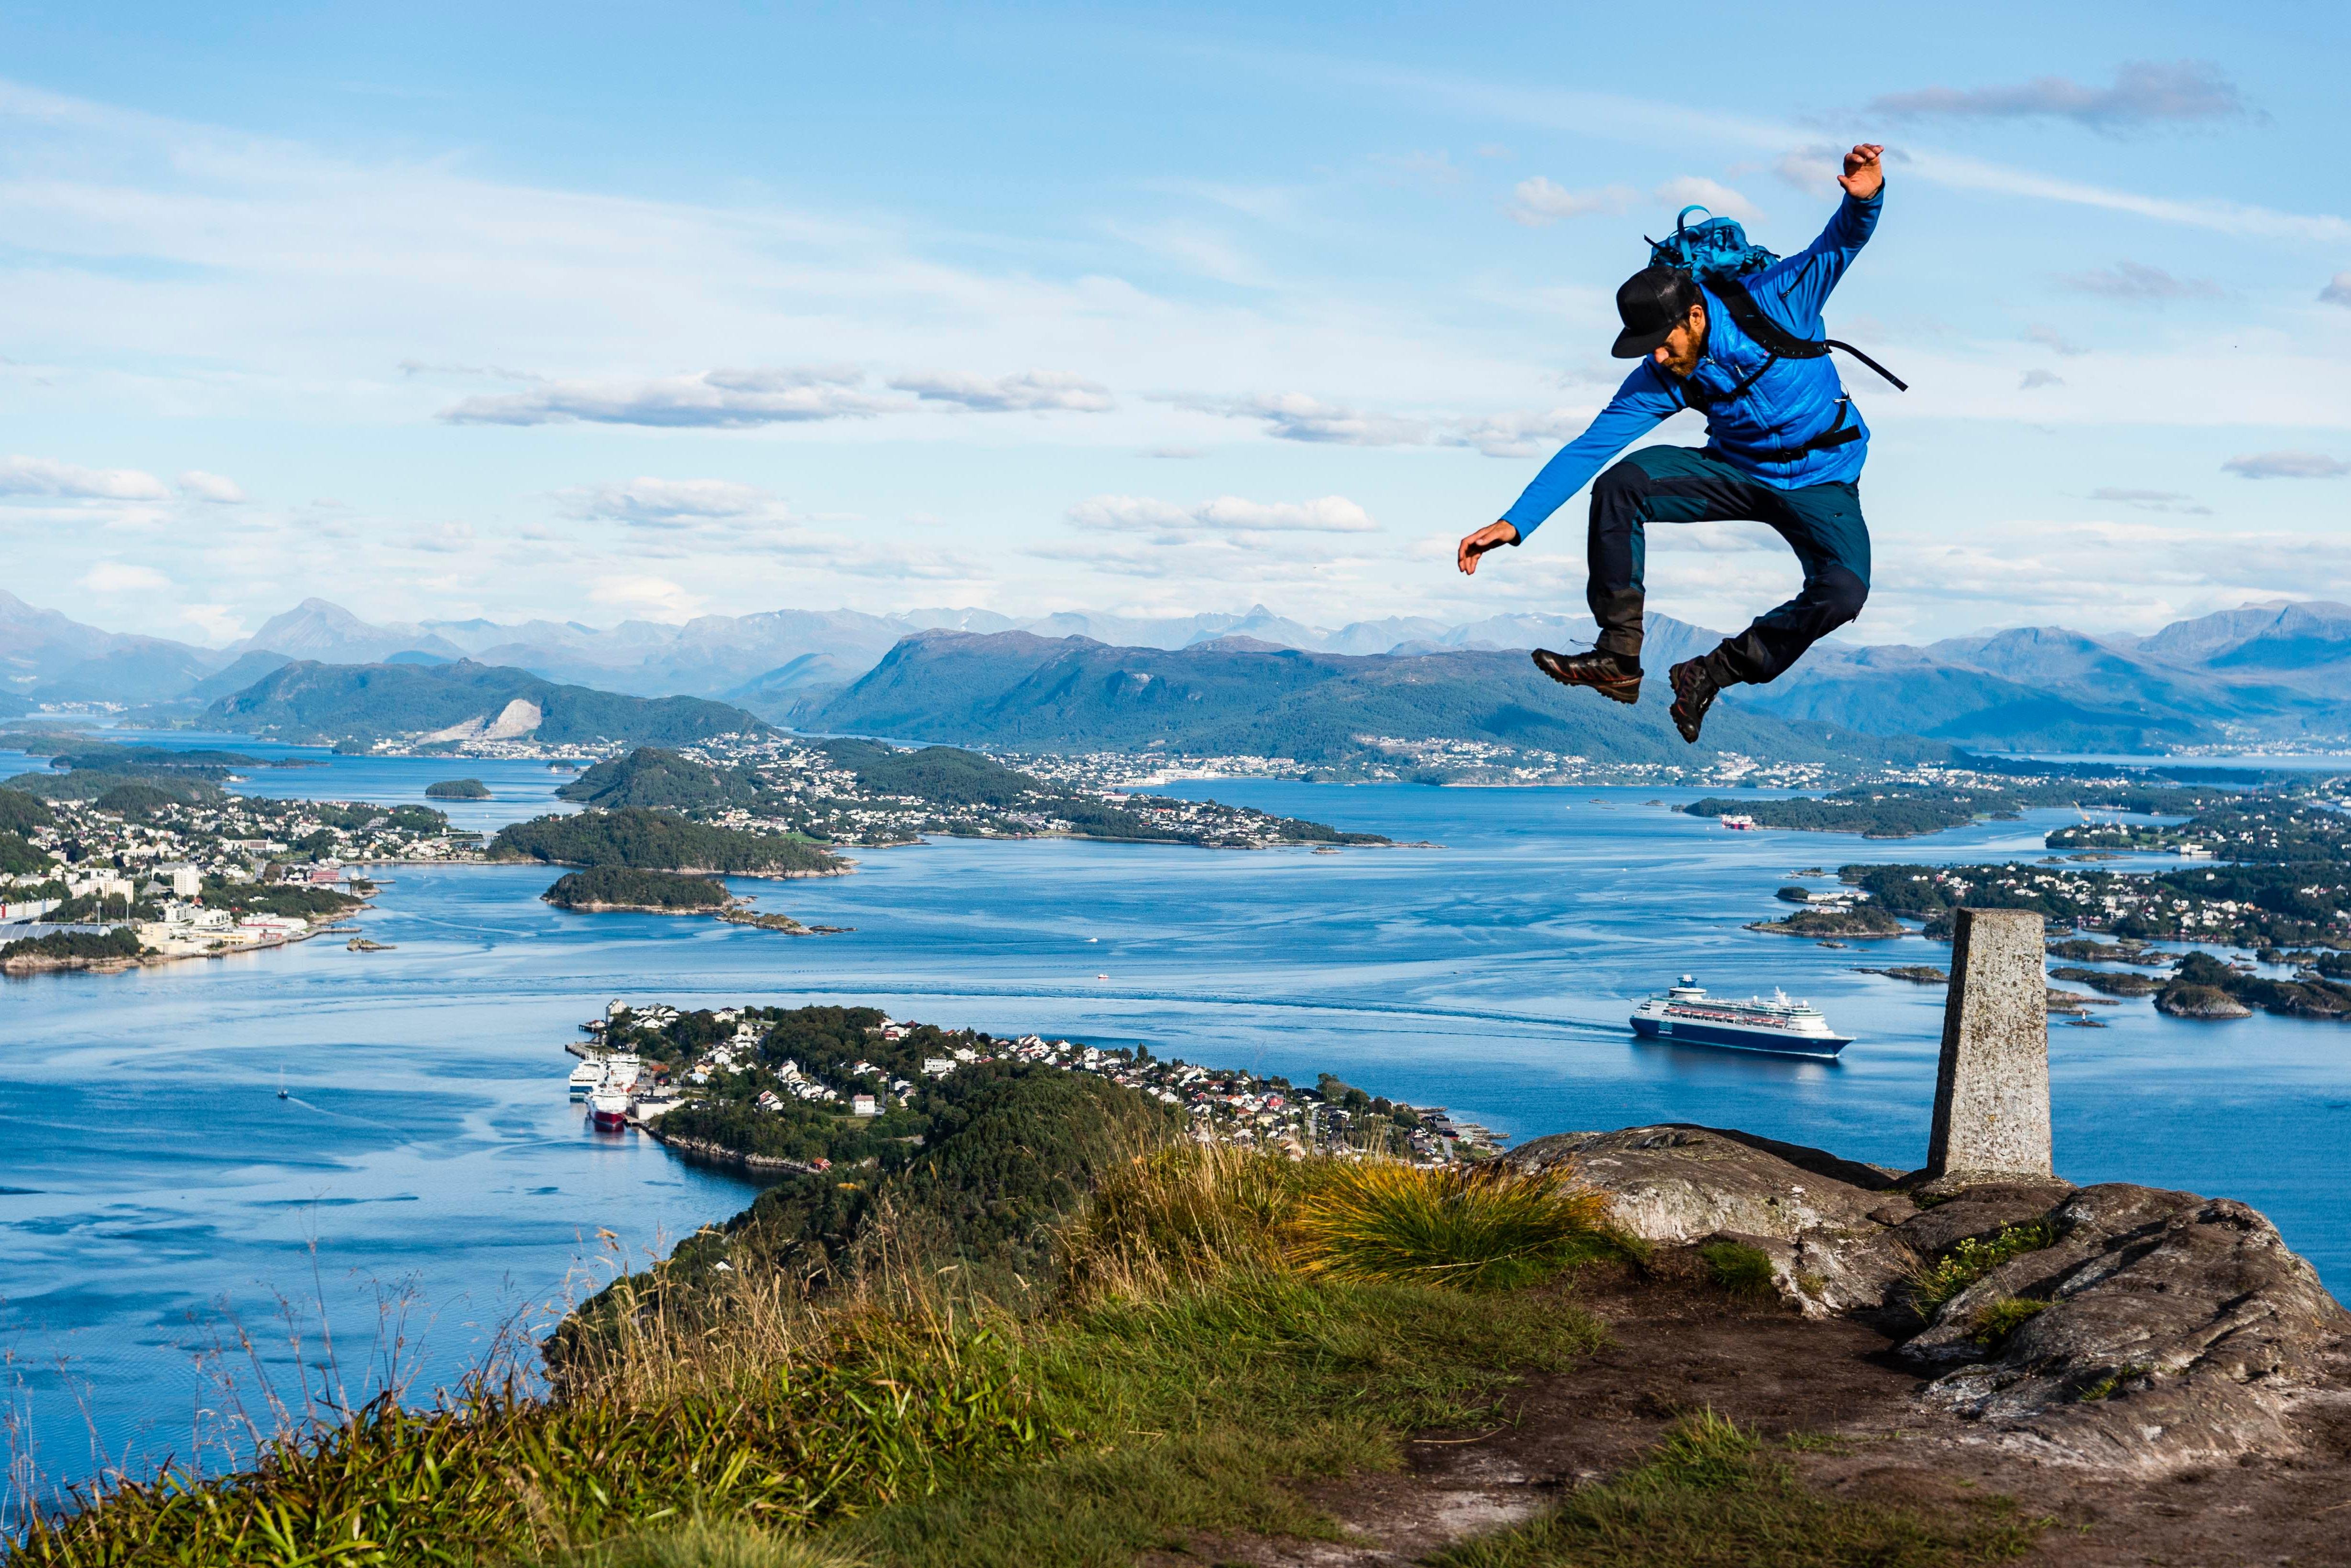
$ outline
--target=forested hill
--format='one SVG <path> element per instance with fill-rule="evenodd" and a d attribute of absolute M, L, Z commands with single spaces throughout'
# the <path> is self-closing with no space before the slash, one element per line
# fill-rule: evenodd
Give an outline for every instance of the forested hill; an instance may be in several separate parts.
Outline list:
<path fill-rule="evenodd" d="M 386 739 L 528 738 L 553 745 L 607 741 L 654 745 L 690 744 L 725 735 L 768 733 L 770 727 L 738 707 L 694 697 L 643 698 L 557 683 L 520 669 L 460 661 L 442 665 L 402 664 L 339 665 L 303 662 L 285 665 L 205 709 L 204 720 L 223 728 L 309 743 L 365 746 Z"/>
<path fill-rule="evenodd" d="M 1636 708 L 1564 690 L 1537 671 L 1524 653 L 1452 652 L 1409 655 L 1346 656 L 1309 653 L 1231 639 L 1176 650 L 1112 646 L 1082 638 L 1046 639 L 1024 633 L 926 632 L 901 641 L 876 668 L 842 693 L 794 710 L 799 728 L 1036 749 L 1134 750 L 1163 748 L 1192 754 L 1287 757 L 1317 765 L 1348 765 L 1381 754 L 1381 741 L 1474 741 L 1583 758 L 1595 763 L 1711 763 L 1729 751 L 1773 761 L 1907 761 L 1944 758 L 1947 746 L 1867 736 L 1829 725 L 1764 717 L 1748 711 L 1737 689 L 1719 702 L 1698 746 L 1685 747 L 1666 714 L 1670 696 L 1660 661 Z"/>
<path fill-rule="evenodd" d="M 766 876 L 831 875 L 847 871 L 847 862 L 804 841 L 778 833 L 747 831 L 694 822 L 673 813 L 632 807 L 612 811 L 592 810 L 571 816 L 545 816 L 503 828 L 486 848 L 491 860 L 528 860 L 587 868 L 609 867 Z"/>

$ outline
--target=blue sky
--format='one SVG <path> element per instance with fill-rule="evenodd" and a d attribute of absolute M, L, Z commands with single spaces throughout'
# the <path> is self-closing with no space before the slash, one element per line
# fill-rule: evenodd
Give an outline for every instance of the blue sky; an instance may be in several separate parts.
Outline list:
<path fill-rule="evenodd" d="M 2027 622 L 2126 632 L 2258 598 L 2346 596 L 2351 445 L 2351 194 L 2337 148 L 2349 17 L 2340 7 L 1968 6 L 1941 16 L 1708 7 L 1068 8 L 451 6 L 13 6 L 0 18 L 1 515 L 12 591 L 101 624 L 220 643 L 311 592 L 380 617 L 656 618 L 796 607 L 1278 611 L 1311 622 L 1581 607 L 1581 501 L 1469 582 L 1450 570 L 1451 541 L 1497 515 L 1614 385 L 1612 291 L 1684 199 L 1738 213 L 1774 249 L 1801 247 L 1831 212 L 1833 150 L 1864 138 L 1890 145 L 1886 217 L 1828 314 L 1915 389 L 1846 372 L 1877 434 L 1863 492 L 1877 544 L 1876 596 L 1850 637 L 1904 642 Z M 1793 588 L 1793 562 L 1761 528 L 1660 528 L 1650 551 L 1654 608 L 1728 627 Z M 1699 441 L 1688 415 L 1657 439 Z"/>

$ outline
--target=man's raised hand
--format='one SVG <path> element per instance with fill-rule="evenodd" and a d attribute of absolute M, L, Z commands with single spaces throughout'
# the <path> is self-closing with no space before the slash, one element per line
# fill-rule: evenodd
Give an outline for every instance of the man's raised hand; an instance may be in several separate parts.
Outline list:
<path fill-rule="evenodd" d="M 1881 161 L 1883 144 L 1857 144 L 1844 157 L 1844 172 L 1838 178 L 1839 184 L 1855 199 L 1865 201 L 1874 197 L 1883 186 Z"/>
<path fill-rule="evenodd" d="M 1520 536 L 1518 529 L 1508 521 L 1497 521 L 1464 537 L 1458 547 L 1457 566 L 1464 575 L 1474 575 L 1477 570 L 1479 558 L 1489 551 L 1500 547 L 1517 543 Z"/>

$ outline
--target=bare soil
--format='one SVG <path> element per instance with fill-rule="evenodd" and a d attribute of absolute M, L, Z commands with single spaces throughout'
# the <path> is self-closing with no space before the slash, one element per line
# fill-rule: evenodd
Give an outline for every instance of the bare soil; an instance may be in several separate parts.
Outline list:
<path fill-rule="evenodd" d="M 1203 1537 L 1190 1552 L 1149 1554 L 1146 1567 L 1383 1568 L 1416 1563 L 1441 1547 L 1533 1516 L 1568 1490 L 1628 1469 L 1681 1416 L 1708 1407 L 1774 1437 L 1802 1432 L 1837 1437 L 1834 1450 L 1789 1455 L 1806 1482 L 1826 1494 L 1935 1512 L 2003 1495 L 2026 1517 L 2049 1521 L 2025 1563 L 2079 1568 L 2126 1565 L 2351 1564 L 2351 1398 L 2304 1410 L 2304 1454 L 2149 1481 L 2045 1462 L 2000 1448 L 1982 1428 L 1924 1407 L 1916 1396 L 1924 1381 L 1890 1355 L 1893 1340 L 1856 1320 L 1808 1321 L 1776 1304 L 1733 1298 L 1668 1259 L 1648 1275 L 1584 1276 L 1572 1298 L 1607 1322 L 1615 1342 L 1571 1372 L 1522 1385 L 1490 1431 L 1420 1433 L 1401 1473 L 1360 1476 L 1304 1489 L 1308 1497 L 1353 1534 L 1346 1544 L 1259 1537 Z"/>

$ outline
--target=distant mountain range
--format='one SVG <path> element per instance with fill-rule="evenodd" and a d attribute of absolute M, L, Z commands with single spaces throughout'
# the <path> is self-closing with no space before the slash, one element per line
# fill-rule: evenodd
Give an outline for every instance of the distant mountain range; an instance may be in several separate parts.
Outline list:
<path fill-rule="evenodd" d="M 1596 763 L 1713 764 L 1728 752 L 1776 761 L 1896 761 L 1947 757 L 1949 747 L 1719 707 L 1697 747 L 1684 746 L 1665 714 L 1669 695 L 1657 682 L 1635 707 L 1562 691 L 1519 653 L 1447 651 L 1416 655 L 1340 655 L 1286 649 L 1250 638 L 1228 637 L 1175 650 L 1110 646 L 1089 639 L 934 632 L 908 637 L 845 693 L 804 701 L 791 717 L 803 729 L 1040 750 L 1103 750 L 1287 757 L 1313 767 L 1349 768 L 1377 759 L 1409 771 L 1449 776 L 1470 765 L 1469 754 L 1425 745 L 1452 741 L 1544 750 Z"/>
<path fill-rule="evenodd" d="M 904 638 L 933 632 L 1081 640 L 1113 648 L 1168 653 L 1237 638 L 1322 655 L 1406 657 L 1584 645 L 1593 630 L 1583 615 L 1504 615 L 1456 625 L 1423 617 L 1357 622 L 1332 630 L 1292 622 L 1266 611 L 1144 619 L 1066 612 L 1020 622 L 986 611 L 935 609 L 881 617 L 845 610 L 699 617 L 682 625 L 632 621 L 601 630 L 573 622 L 371 623 L 325 600 L 308 600 L 225 650 L 97 629 L 0 592 L 0 717 L 36 705 L 101 702 L 198 709 L 292 662 L 426 667 L 464 660 L 611 693 L 717 698 L 773 720 L 820 712 L 878 668 Z M 2253 605 L 2174 623 L 2149 636 L 2091 636 L 2057 627 L 2023 628 L 1916 646 L 1824 643 L 1788 678 L 1725 699 L 1742 712 L 1889 736 L 1909 734 L 1975 747 L 2041 750 L 2136 750 L 2274 740 L 2339 741 L 2351 731 L 2351 606 L 2322 601 Z M 1658 667 L 1711 643 L 1718 634 L 1653 615 L 1648 662 Z"/>

